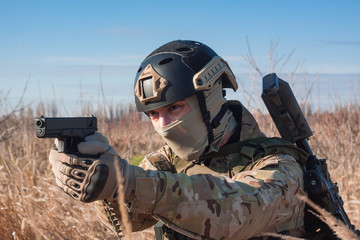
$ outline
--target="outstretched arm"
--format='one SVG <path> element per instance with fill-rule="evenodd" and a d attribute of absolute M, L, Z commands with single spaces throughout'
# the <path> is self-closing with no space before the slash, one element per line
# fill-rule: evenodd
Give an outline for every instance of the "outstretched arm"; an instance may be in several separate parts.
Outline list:
<path fill-rule="evenodd" d="M 275 155 L 265 158 L 259 168 L 239 173 L 231 179 L 226 177 L 203 174 L 189 176 L 185 174 L 172 174 L 167 172 L 145 171 L 139 168 L 135 168 L 135 191 L 133 197 L 129 199 L 132 205 L 130 211 L 137 213 L 152 214 L 178 227 L 207 238 L 216 239 L 246 239 L 267 231 L 277 232 L 296 229 L 302 226 L 304 204 L 294 196 L 297 192 L 302 191 L 303 185 L 301 168 L 292 157 L 284 155 Z"/>

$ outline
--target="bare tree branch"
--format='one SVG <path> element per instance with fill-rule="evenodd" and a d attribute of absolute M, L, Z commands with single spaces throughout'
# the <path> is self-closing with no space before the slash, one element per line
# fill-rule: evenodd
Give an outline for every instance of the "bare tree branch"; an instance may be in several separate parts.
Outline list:
<path fill-rule="evenodd" d="M 0 126 L 2 126 L 2 128 L 0 131 L 0 142 L 4 141 L 10 138 L 12 134 L 12 132 L 15 128 L 14 127 L 8 128 L 6 125 L 8 124 L 3 124 L 8 120 L 17 112 L 22 111 L 28 107 L 31 103 L 28 104 L 24 106 L 22 106 L 23 102 L 23 99 L 28 85 L 31 75 L 30 73 L 23 89 L 21 96 L 17 103 L 8 114 L 5 114 L 0 121 Z M 5 96 L 1 98 L 0 103 L 5 102 L 10 92 L 10 90 L 4 95 Z"/>
<path fill-rule="evenodd" d="M 15 113 L 23 110 L 31 104 L 26 105 L 22 107 L 20 107 L 22 103 L 23 99 L 24 96 L 30 79 L 31 75 L 30 73 L 28 77 L 28 78 L 25 84 L 25 86 L 23 90 L 20 98 L 16 105 L 11 111 L 9 114 L 6 114 L 4 119 L 0 120 L 0 124 L 6 121 Z"/>
<path fill-rule="evenodd" d="M 253 57 L 250 45 L 248 38 L 247 36 L 246 41 L 247 39 L 248 54 L 246 55 L 246 59 L 251 65 L 254 69 L 255 71 L 259 73 L 262 78 L 263 76 L 263 75 L 256 63 L 254 57 Z"/>

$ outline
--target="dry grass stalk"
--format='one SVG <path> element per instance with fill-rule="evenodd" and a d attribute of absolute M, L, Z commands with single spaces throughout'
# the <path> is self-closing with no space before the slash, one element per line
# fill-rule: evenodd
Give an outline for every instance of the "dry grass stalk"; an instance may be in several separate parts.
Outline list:
<path fill-rule="evenodd" d="M 355 233 L 346 226 L 343 222 L 339 220 L 331 214 L 314 203 L 308 198 L 306 196 L 298 194 L 297 197 L 301 200 L 303 201 L 318 212 L 321 216 L 321 218 L 320 219 L 326 223 L 336 235 L 338 237 L 341 239 L 346 240 L 355 239 L 353 240 L 358 240 L 359 238 Z"/>
<path fill-rule="evenodd" d="M 1 158 L 9 174 L 12 174 L 12 171 L 6 161 L 4 157 L 0 154 L 0 158 Z"/>
<path fill-rule="evenodd" d="M 116 173 L 117 181 L 119 183 L 118 190 L 118 204 L 120 207 L 121 216 L 120 217 L 120 223 L 121 221 L 123 228 L 124 226 L 124 235 L 125 233 L 124 239 L 127 240 L 131 240 L 132 227 L 131 223 L 129 219 L 128 211 L 126 207 L 124 188 L 124 182 L 119 164 L 119 161 L 116 156 L 115 159 L 114 157 Z"/>
<path fill-rule="evenodd" d="M 264 233 L 262 233 L 261 236 L 272 237 L 281 239 L 286 240 L 303 240 L 305 239 L 301 238 L 289 236 L 273 233 L 267 232 L 266 232 Z"/>

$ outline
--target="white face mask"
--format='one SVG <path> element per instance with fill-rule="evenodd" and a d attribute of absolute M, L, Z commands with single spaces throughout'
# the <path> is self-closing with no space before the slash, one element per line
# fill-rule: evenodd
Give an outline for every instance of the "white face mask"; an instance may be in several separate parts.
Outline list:
<path fill-rule="evenodd" d="M 191 111 L 179 119 L 163 127 L 155 128 L 162 138 L 179 157 L 184 160 L 193 160 L 199 157 L 203 153 L 205 149 L 208 144 L 207 131 L 206 127 L 202 119 L 202 115 L 199 108 L 197 98 L 196 96 L 193 96 L 186 99 L 186 100 L 190 107 Z"/>

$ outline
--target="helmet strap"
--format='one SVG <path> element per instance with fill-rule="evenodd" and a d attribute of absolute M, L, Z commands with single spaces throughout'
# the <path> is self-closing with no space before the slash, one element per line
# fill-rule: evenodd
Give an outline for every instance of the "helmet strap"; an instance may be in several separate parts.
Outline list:
<path fill-rule="evenodd" d="M 200 92 L 196 94 L 198 99 L 200 109 L 202 114 L 203 120 L 206 126 L 208 132 L 208 136 L 209 146 L 214 140 L 214 135 L 212 129 L 212 127 L 210 121 L 210 113 L 207 109 L 206 103 L 205 96 L 203 92 Z"/>
<path fill-rule="evenodd" d="M 227 111 L 228 110 L 227 103 L 223 104 L 220 110 L 213 120 L 211 122 L 211 118 L 210 113 L 207 109 L 205 97 L 204 92 L 199 92 L 196 94 L 198 99 L 200 109 L 202 114 L 203 120 L 206 126 L 208 134 L 208 145 L 204 152 L 205 154 L 208 150 L 210 145 L 214 140 L 214 136 L 213 129 L 218 127 L 220 124 L 220 122 L 223 117 Z"/>

